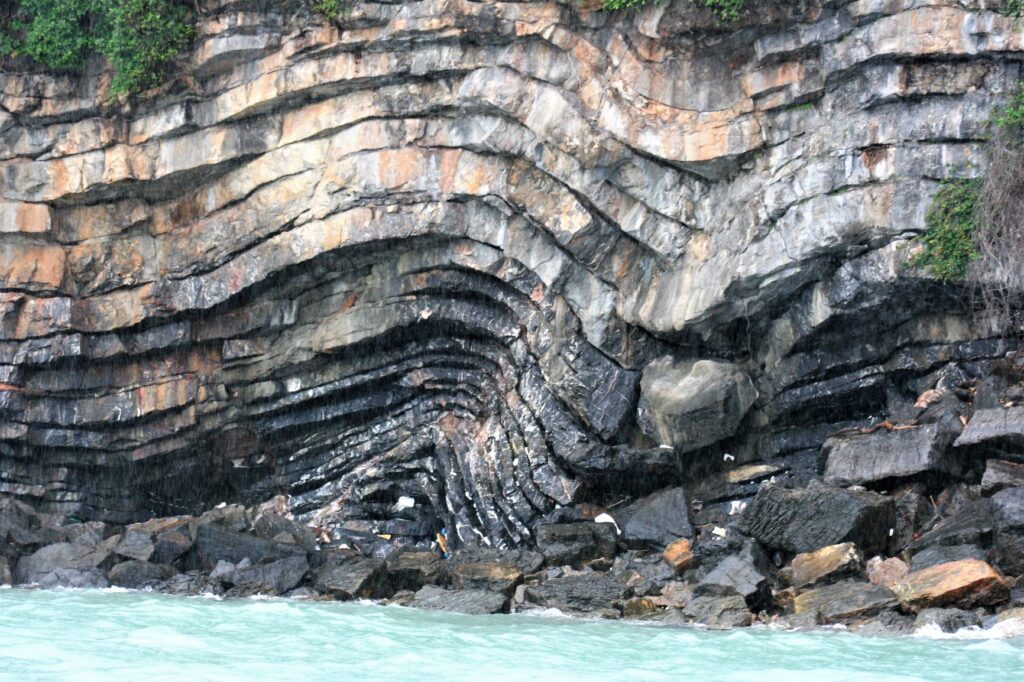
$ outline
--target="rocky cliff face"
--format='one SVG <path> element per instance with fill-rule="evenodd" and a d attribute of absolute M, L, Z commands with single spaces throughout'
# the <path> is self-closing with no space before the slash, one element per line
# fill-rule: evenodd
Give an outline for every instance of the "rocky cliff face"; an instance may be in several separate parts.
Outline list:
<path fill-rule="evenodd" d="M 296 515 L 373 532 L 428 539 L 443 525 L 463 542 L 530 544 L 535 524 L 576 503 L 609 501 L 684 481 L 709 503 L 737 493 L 699 490 L 715 471 L 759 460 L 753 471 L 805 476 L 829 434 L 883 415 L 904 415 L 944 371 L 972 372 L 1006 353 L 1009 344 L 974 326 L 958 292 L 905 265 L 939 180 L 979 174 L 990 112 L 1020 80 L 1024 38 L 1012 20 L 971 0 L 784 1 L 727 29 L 680 0 L 630 14 L 589 11 L 565 2 L 361 2 L 335 27 L 278 2 L 205 0 L 186 76 L 130 105 L 106 101 L 109 77 L 98 63 L 84 79 L 23 72 L 3 74 L 0 110 L 0 489 L 49 510 L 119 520 L 196 510 L 227 500 L 254 503 L 285 492 Z"/>

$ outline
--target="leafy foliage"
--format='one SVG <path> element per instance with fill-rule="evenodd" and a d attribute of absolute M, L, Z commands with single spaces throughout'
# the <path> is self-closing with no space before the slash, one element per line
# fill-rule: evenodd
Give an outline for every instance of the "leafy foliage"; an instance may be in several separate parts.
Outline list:
<path fill-rule="evenodd" d="M 1021 87 L 1010 99 L 1007 105 L 1001 109 L 995 118 L 995 123 L 1000 127 L 1009 130 L 1011 134 L 1011 138 L 1018 142 L 1024 143 L 1024 87 Z"/>
<path fill-rule="evenodd" d="M 697 4 L 702 5 L 712 10 L 719 20 L 726 21 L 734 21 L 738 19 L 748 0 L 692 0 Z M 624 9 L 643 5 L 659 0 L 603 0 L 602 7 L 606 10 Z M 1020 2 L 1024 2 L 1024 0 L 1014 0 Z"/>
<path fill-rule="evenodd" d="M 922 236 L 924 250 L 913 259 L 912 264 L 926 268 L 944 282 L 962 279 L 967 275 L 971 260 L 977 257 L 978 253 L 973 240 L 973 233 L 975 229 L 975 211 L 981 184 L 976 180 L 959 180 L 945 183 L 935 195 L 926 217 L 927 232 Z"/>
<path fill-rule="evenodd" d="M 104 28 L 97 38 L 97 50 L 106 56 L 115 72 L 112 88 L 113 93 L 131 92 L 159 85 L 164 75 L 165 65 L 188 45 L 194 31 L 184 6 L 161 0 L 109 0 L 104 17 Z"/>
<path fill-rule="evenodd" d="M 311 5 L 314 10 L 319 13 L 328 18 L 336 18 L 350 11 L 351 7 L 351 0 L 312 0 Z"/>
<path fill-rule="evenodd" d="M 79 70 L 90 52 L 102 54 L 114 68 L 115 74 L 112 89 L 115 94 L 140 90 L 159 84 L 165 75 L 169 61 L 186 47 L 194 32 L 186 6 L 177 0 L 18 0 L 1 27 L 0 51 L 4 54 L 23 54 L 54 70 Z"/>
<path fill-rule="evenodd" d="M 21 0 L 20 5 L 4 23 L 4 53 L 23 53 L 38 62 L 56 70 L 74 70 L 82 67 L 88 52 L 93 46 L 93 39 L 89 27 L 98 4 L 98 0 Z"/>

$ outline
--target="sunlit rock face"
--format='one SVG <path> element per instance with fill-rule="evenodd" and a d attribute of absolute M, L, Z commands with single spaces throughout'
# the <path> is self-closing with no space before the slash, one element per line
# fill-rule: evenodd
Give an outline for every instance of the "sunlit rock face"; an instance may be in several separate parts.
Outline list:
<path fill-rule="evenodd" d="M 828 434 L 913 396 L 914 380 L 951 362 L 999 356 L 1006 347 L 972 327 L 956 295 L 905 264 L 938 180 L 979 174 L 990 111 L 1019 81 L 1024 39 L 1011 20 L 971 2 L 783 2 L 726 30 L 688 2 L 676 1 L 632 13 L 591 12 L 576 2 L 359 2 L 335 27 L 281 2 L 205 0 L 186 76 L 129 104 L 108 101 L 109 76 L 97 62 L 83 79 L 9 70 L 0 91 L 0 489 L 49 510 L 110 519 L 137 518 L 287 494 L 294 513 L 317 522 L 418 539 L 446 527 L 464 543 L 530 544 L 534 525 L 564 506 L 658 489 L 730 462 L 785 459 L 815 451 Z M 649 441 L 637 418 L 641 374 L 654 363 L 725 362 L 744 399 L 727 424 L 685 434 Z"/>

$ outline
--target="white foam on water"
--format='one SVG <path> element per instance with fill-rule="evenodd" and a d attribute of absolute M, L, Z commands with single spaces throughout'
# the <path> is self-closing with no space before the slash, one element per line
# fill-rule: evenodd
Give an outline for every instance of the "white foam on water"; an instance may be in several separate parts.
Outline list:
<path fill-rule="evenodd" d="M 987 631 L 970 631 L 933 637 L 869 637 L 842 631 L 780 632 L 766 627 L 717 632 L 685 627 L 631 624 L 570 617 L 554 608 L 513 616 L 474 616 L 352 603 L 303 602 L 283 599 L 253 600 L 188 599 L 156 594 L 80 590 L 67 592 L 11 590 L 0 593 L 0 682 L 32 680 L 100 680 L 104 682 L 180 680 L 344 680 L 348 682 L 410 682 L 446 680 L 584 680 L 588 682 L 691 679 L 706 682 L 768 682 L 871 681 L 988 682 L 1020 679 L 1024 664 L 1024 637 L 1012 637 L 1021 624 L 1008 621 Z"/>
<path fill-rule="evenodd" d="M 942 640 L 999 640 L 1024 637 L 1024 619 L 1016 618 L 1011 618 L 984 629 L 974 626 L 966 627 L 951 633 L 945 632 L 936 624 L 930 623 L 915 630 L 913 636 L 919 638 Z"/>

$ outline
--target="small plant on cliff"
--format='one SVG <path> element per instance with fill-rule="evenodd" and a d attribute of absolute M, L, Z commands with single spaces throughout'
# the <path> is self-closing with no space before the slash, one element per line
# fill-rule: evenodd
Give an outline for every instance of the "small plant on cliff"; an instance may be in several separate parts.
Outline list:
<path fill-rule="evenodd" d="M 729 22 L 737 20 L 746 4 L 746 0 L 691 0 L 697 4 L 711 9 L 719 20 Z M 602 7 L 606 10 L 624 9 L 649 4 L 658 0 L 602 0 Z"/>
<path fill-rule="evenodd" d="M 970 261 L 978 255 L 973 240 L 975 221 L 975 210 L 980 184 L 977 180 L 957 180 L 944 183 L 934 197 L 926 218 L 927 231 L 923 236 L 924 250 L 912 260 L 912 265 L 924 267 L 944 282 L 963 279 L 967 274 Z"/>
<path fill-rule="evenodd" d="M 1024 243 L 1024 86 L 993 117 L 997 131 L 988 144 L 989 164 L 985 177 L 977 180 L 960 180 L 944 184 L 936 194 L 926 218 L 927 231 L 923 236 L 924 249 L 911 263 L 922 266 L 944 281 L 965 279 L 970 283 L 982 313 L 1004 333 L 1019 335 L 1024 334 Z"/>
<path fill-rule="evenodd" d="M 186 48 L 194 30 L 186 5 L 179 0 L 20 0 L 8 4 L 0 26 L 0 54 L 24 55 L 49 68 L 62 71 L 81 70 L 89 53 L 99 53 L 109 61 L 115 72 L 112 88 L 114 94 L 136 91 L 157 85 L 164 79 L 171 58 Z"/>
<path fill-rule="evenodd" d="M 976 205 L 974 239 L 979 256 L 971 268 L 970 279 L 985 312 L 1000 329 L 1019 335 L 1024 333 L 1024 88 L 1016 93 L 996 117 L 997 131 L 989 145 L 990 161 L 986 175 L 980 188 Z"/>
<path fill-rule="evenodd" d="M 350 11 L 351 9 L 351 0 L 312 0 L 311 5 L 314 10 L 328 18 L 336 18 Z"/>
<path fill-rule="evenodd" d="M 194 32 L 185 7 L 165 0 L 108 0 L 103 17 L 105 24 L 97 37 L 97 48 L 109 61 L 115 72 L 112 89 L 115 94 L 136 91 L 159 85 L 164 78 L 166 66 L 175 55 L 186 48 Z"/>

